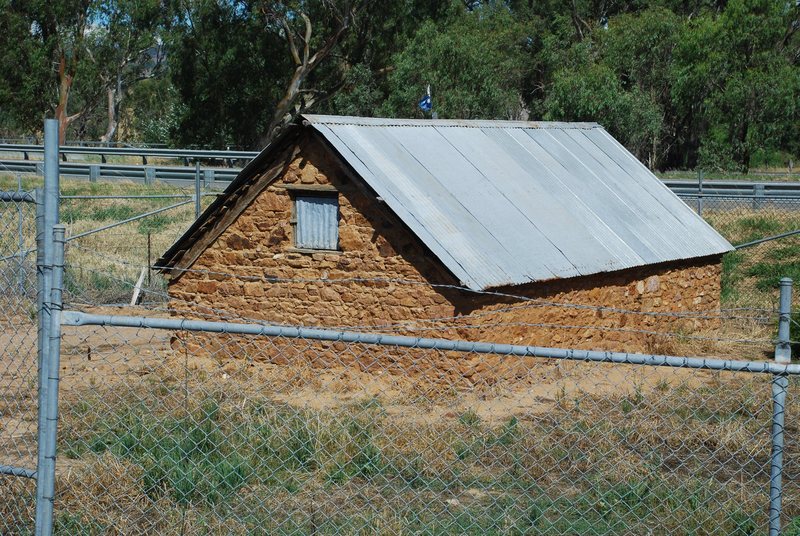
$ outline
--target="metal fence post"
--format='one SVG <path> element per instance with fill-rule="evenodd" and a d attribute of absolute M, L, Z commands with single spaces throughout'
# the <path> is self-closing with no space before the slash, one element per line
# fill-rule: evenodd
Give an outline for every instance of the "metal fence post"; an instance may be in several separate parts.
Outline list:
<path fill-rule="evenodd" d="M 788 376 L 784 374 L 774 374 L 772 382 L 773 410 L 770 485 L 770 501 L 769 532 L 770 536 L 778 536 L 781 532 L 782 491 L 782 475 L 783 463 L 785 404 L 788 385 Z M 775 351 L 775 359 L 777 363 L 788 364 L 791 360 L 790 333 L 790 325 L 792 282 L 791 278 L 782 278 L 780 282 L 780 295 L 778 340 Z"/>
<path fill-rule="evenodd" d="M 55 225 L 53 231 L 53 260 L 51 274 L 51 285 L 49 303 L 51 325 L 49 331 L 50 340 L 47 349 L 48 355 L 44 356 L 47 363 L 46 369 L 47 393 L 46 405 L 44 409 L 46 413 L 44 439 L 44 456 L 45 464 L 43 472 L 38 474 L 43 487 L 43 498 L 49 518 L 48 523 L 42 527 L 41 535 L 46 536 L 52 535 L 55 492 L 56 453 L 58 418 L 58 397 L 60 373 L 60 366 L 61 312 L 63 308 L 62 297 L 64 270 L 65 227 L 61 225 Z"/>
<path fill-rule="evenodd" d="M 201 174 L 200 163 L 197 159 L 195 162 L 195 193 L 194 197 L 195 205 L 195 219 L 199 218 L 201 211 Z"/>
<path fill-rule="evenodd" d="M 46 499 L 47 490 L 52 484 L 47 480 L 55 475 L 49 472 L 45 449 L 47 442 L 47 408 L 49 404 L 50 349 L 52 324 L 51 317 L 51 304 L 52 270 L 54 249 L 53 238 L 53 228 L 58 223 L 59 213 L 59 197 L 58 120 L 48 119 L 45 124 L 44 187 L 37 197 L 37 272 L 39 313 L 38 318 L 39 404 L 36 503 L 36 536 L 48 536 L 52 533 L 53 521 L 53 501 Z"/>
<path fill-rule="evenodd" d="M 37 316 L 38 324 L 37 333 L 38 405 L 37 465 L 36 514 L 37 535 L 39 533 L 38 528 L 44 521 L 41 521 L 43 501 L 39 501 L 43 492 L 38 477 L 44 467 L 44 440 L 46 413 L 42 410 L 46 405 L 45 355 L 49 341 L 49 311 L 46 307 L 47 296 L 49 296 L 50 276 L 45 253 L 49 240 L 46 235 L 45 228 L 45 211 L 43 189 L 36 189 L 36 266 L 37 288 Z"/>
<path fill-rule="evenodd" d="M 215 173 L 214 169 L 204 169 L 203 172 L 203 176 L 204 184 L 205 188 L 211 188 L 215 180 Z"/>

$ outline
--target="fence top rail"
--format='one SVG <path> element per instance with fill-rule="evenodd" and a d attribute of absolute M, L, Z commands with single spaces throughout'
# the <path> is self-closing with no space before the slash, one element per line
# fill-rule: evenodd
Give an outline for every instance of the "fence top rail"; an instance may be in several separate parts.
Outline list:
<path fill-rule="evenodd" d="M 0 191 L 0 201 L 5 202 L 19 202 L 36 203 L 36 198 L 34 191 Z"/>
<path fill-rule="evenodd" d="M 787 375 L 800 375 L 800 364 L 780 364 L 773 362 L 745 361 L 708 358 L 675 356 L 569 349 L 441 339 L 374 333 L 367 333 L 287 326 L 204 321 L 174 318 L 161 318 L 115 315 L 98 315 L 66 310 L 61 317 L 62 324 L 68 326 L 100 326 L 191 331 L 290 338 L 334 342 L 345 342 L 363 344 L 522 357 L 530 357 L 682 368 Z"/>
<path fill-rule="evenodd" d="M 770 236 L 734 246 L 735 249 L 738 250 L 757 245 L 767 242 L 791 236 L 795 235 L 800 234 L 800 229 L 798 229 L 776 235 Z"/>

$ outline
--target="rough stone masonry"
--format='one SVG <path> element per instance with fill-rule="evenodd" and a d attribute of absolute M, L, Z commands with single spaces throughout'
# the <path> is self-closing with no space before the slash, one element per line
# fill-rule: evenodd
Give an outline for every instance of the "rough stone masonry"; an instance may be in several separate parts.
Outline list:
<path fill-rule="evenodd" d="M 659 343 L 657 332 L 689 333 L 714 327 L 720 322 L 712 317 L 720 311 L 720 256 L 659 264 L 583 277 L 495 289 L 482 294 L 456 288 L 457 283 L 419 239 L 357 178 L 320 141 L 309 136 L 302 139 L 299 155 L 198 258 L 188 271 L 174 275 L 169 284 L 172 311 L 178 315 L 201 318 L 245 319 L 320 327 L 345 327 L 433 337 L 454 337 L 479 341 L 624 351 L 653 351 Z M 339 204 L 339 251 L 303 251 L 294 247 L 293 196 L 300 192 L 324 190 L 335 190 Z M 259 359 L 282 361 L 267 351 Z M 401 373 L 404 363 L 394 363 L 391 368 Z"/>

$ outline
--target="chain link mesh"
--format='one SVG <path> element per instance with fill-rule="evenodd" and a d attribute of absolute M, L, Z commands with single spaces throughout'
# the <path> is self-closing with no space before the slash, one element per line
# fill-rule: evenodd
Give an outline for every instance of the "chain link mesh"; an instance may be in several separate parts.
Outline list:
<path fill-rule="evenodd" d="M 35 470 L 37 447 L 37 339 L 36 253 L 35 248 L 36 208 L 34 203 L 0 201 L 0 466 Z M 0 499 L 0 534 L 15 534 L 26 528 L 32 528 L 32 512 L 35 496 L 35 480 L 9 474 L 0 475 Z M 23 499 L 21 501 L 5 502 L 2 497 L 7 491 Z"/>
<path fill-rule="evenodd" d="M 723 260 L 723 307 L 736 308 L 760 308 L 777 309 L 776 291 L 780 277 L 790 277 L 800 282 L 800 234 L 795 234 L 728 253 Z M 762 239 L 800 230 L 800 199 L 786 198 L 731 197 L 717 196 L 702 198 L 681 196 L 688 205 L 701 213 L 708 223 L 733 244 L 739 245 Z M 794 307 L 800 306 L 800 298 L 795 292 L 793 300 Z"/>
<path fill-rule="evenodd" d="M 772 377 L 764 375 L 547 360 L 371 345 L 124 328 L 64 328 L 56 527 L 58 533 L 183 534 L 408 534 L 626 534 L 671 533 L 749 534 L 767 531 Z M 786 519 L 799 515 L 794 444 L 789 443 L 784 501 Z"/>

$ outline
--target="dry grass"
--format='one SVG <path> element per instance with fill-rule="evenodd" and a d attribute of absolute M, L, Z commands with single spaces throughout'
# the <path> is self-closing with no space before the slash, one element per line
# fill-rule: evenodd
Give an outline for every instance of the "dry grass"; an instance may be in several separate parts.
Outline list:
<path fill-rule="evenodd" d="M 58 518 L 59 534 L 254 534 L 408 533 L 443 534 L 635 534 L 648 533 L 748 534 L 765 530 L 771 409 L 769 376 L 536 360 L 525 377 L 470 387 L 349 366 L 315 367 L 314 353 L 323 350 L 307 341 L 226 339 L 213 354 L 190 354 L 183 342 L 171 343 L 169 332 L 75 328 L 65 330 L 62 380 Z M 800 515 L 795 442 L 787 443 L 786 519 Z M 382 364 L 393 354 L 401 358 L 405 350 L 351 344 L 347 351 Z M 0 498 L 10 516 L 25 516 L 27 500 L 17 488 L 7 488 Z M 443 353 L 427 352 L 419 365 L 449 358 Z M 289 364 L 271 364 L 264 354 L 282 355 Z"/>
<path fill-rule="evenodd" d="M 67 291 L 72 298 L 90 303 L 116 303 L 129 301 L 133 287 L 143 267 L 153 264 L 194 221 L 194 203 L 190 204 L 78 239 L 68 245 L 66 254 L 68 267 L 66 277 Z M 60 221 L 66 225 L 68 237 L 100 228 L 131 217 L 180 202 L 182 199 L 121 199 L 77 200 L 63 199 L 60 208 Z M 145 185 L 124 181 L 91 183 L 66 179 L 61 182 L 61 195 L 156 195 L 193 194 L 193 190 L 161 184 Z M 17 211 L 0 209 L 0 229 L 17 229 Z M 34 212 L 30 209 L 24 230 L 25 242 L 30 249 L 35 242 Z M 164 284 L 159 275 L 151 274 L 148 288 L 156 294 L 164 291 Z M 15 190 L 17 186 L 15 177 L 0 175 L 0 190 Z M 41 178 L 25 177 L 22 187 L 27 190 L 41 186 Z M 203 207 L 207 206 L 214 198 L 203 197 Z"/>
<path fill-rule="evenodd" d="M 107 366 L 93 383 L 70 361 L 64 382 L 58 510 L 61 534 L 121 533 L 252 534 L 408 533 L 445 534 L 584 534 L 655 533 L 746 534 L 764 531 L 766 515 L 771 406 L 769 378 L 724 373 L 714 374 L 629 366 L 612 368 L 630 380 L 607 383 L 612 366 L 578 363 L 552 370 L 547 380 L 555 395 L 540 395 L 531 406 L 511 404 L 515 393 L 545 393 L 542 382 L 495 385 L 490 389 L 454 389 L 340 367 L 321 371 L 308 365 L 276 366 L 227 356 L 243 349 L 238 345 L 211 357 L 190 359 L 165 341 L 133 347 L 112 337 L 94 354 L 88 368 Z M 788 517 L 800 514 L 797 484 L 789 476 L 784 497 Z M 301 344 L 294 355 L 305 355 L 308 346 Z M 290 353 L 290 340 L 279 351 Z M 378 351 L 361 346 L 363 354 Z"/>

